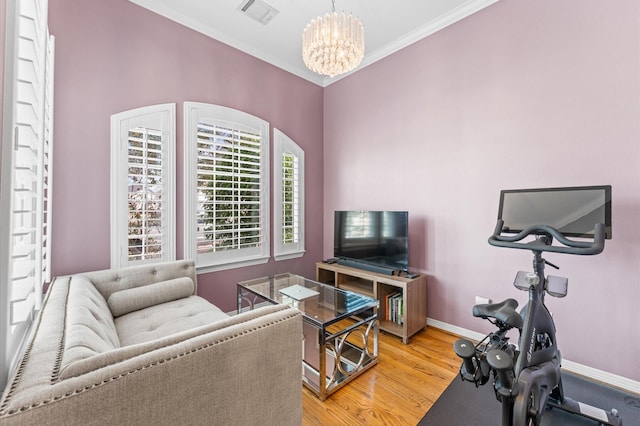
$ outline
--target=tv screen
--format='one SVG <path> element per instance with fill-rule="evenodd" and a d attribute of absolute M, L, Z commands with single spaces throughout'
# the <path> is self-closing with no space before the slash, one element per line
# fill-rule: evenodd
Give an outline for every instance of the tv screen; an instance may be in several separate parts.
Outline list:
<path fill-rule="evenodd" d="M 593 238 L 596 223 L 604 223 L 606 230 L 606 238 L 611 239 L 611 185 L 601 186 L 508 190 L 501 191 L 498 219 L 504 220 L 502 232 L 511 233 L 517 233 L 532 225 L 547 225 L 556 229 L 566 236 Z"/>
<path fill-rule="evenodd" d="M 334 257 L 341 259 L 347 259 L 359 261 L 381 266 L 390 269 L 406 271 L 408 267 L 408 212 L 404 211 L 336 211 L 334 225 Z"/>

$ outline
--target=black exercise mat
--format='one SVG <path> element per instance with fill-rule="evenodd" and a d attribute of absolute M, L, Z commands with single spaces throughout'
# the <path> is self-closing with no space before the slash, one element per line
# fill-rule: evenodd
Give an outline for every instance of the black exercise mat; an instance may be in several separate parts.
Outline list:
<path fill-rule="evenodd" d="M 496 400 L 493 388 L 490 382 L 483 386 L 476 388 L 473 383 L 462 381 L 458 375 L 419 423 L 418 426 L 499 426 L 501 422 L 501 404 Z M 563 372 L 563 385 L 565 396 L 575 400 L 608 410 L 615 408 L 623 420 L 623 426 L 640 426 L 640 397 Z M 552 409 L 545 412 L 541 424 L 545 426 L 553 425 L 570 426 L 576 426 L 597 425 L 594 421 L 570 414 L 558 409 Z"/>

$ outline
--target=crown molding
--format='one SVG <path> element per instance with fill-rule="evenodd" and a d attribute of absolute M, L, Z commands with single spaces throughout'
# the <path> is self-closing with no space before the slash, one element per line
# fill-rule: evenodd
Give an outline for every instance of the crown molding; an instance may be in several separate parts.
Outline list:
<path fill-rule="evenodd" d="M 500 0 L 471 0 L 445 14 L 444 14 L 389 44 L 368 54 L 366 54 L 360 66 L 351 72 L 340 75 L 333 78 L 325 78 L 323 81 L 323 88 L 384 58 L 451 25 L 493 4 Z"/>
<path fill-rule="evenodd" d="M 279 59 L 250 45 L 215 30 L 161 3 L 148 0 L 129 0 L 130 2 L 203 34 L 220 42 L 243 52 L 322 87 L 326 87 L 400 50 L 485 8 L 500 0 L 470 0 L 458 7 L 444 14 L 389 44 L 369 53 L 366 53 L 361 65 L 352 71 L 333 78 L 316 74 L 305 67 L 296 65 Z"/>

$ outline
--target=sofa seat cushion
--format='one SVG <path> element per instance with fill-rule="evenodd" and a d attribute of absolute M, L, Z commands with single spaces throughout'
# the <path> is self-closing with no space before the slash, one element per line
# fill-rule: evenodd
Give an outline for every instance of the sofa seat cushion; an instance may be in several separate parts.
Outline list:
<path fill-rule="evenodd" d="M 114 320 L 121 346 L 132 345 L 153 340 L 228 318 L 229 316 L 214 305 L 199 296 L 192 296 L 171 301 L 126 314 L 118 317 Z"/>

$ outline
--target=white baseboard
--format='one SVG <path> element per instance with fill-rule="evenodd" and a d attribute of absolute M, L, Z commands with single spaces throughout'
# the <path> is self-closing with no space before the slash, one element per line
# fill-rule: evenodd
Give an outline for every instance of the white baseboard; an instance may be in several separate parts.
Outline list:
<path fill-rule="evenodd" d="M 472 331 L 461 327 L 456 326 L 443 322 L 429 318 L 427 318 L 427 325 L 431 326 L 456 335 L 478 342 L 482 340 L 486 335 L 481 333 Z"/>
<path fill-rule="evenodd" d="M 583 365 L 563 358 L 562 363 L 562 368 L 567 371 L 587 377 L 633 393 L 640 394 L 640 382 L 621 376 L 601 370 Z M 478 341 L 482 340 L 486 335 L 440 321 L 428 318 L 426 324 L 442 330 L 471 340 Z"/>

